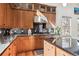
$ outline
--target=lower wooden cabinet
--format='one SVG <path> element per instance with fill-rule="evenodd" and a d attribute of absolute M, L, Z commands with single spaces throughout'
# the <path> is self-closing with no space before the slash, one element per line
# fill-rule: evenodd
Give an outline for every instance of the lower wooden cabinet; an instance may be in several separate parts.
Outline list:
<path fill-rule="evenodd" d="M 16 39 L 13 43 L 12 41 L 12 44 L 3 52 L 2 56 L 16 56 Z"/>
<path fill-rule="evenodd" d="M 17 42 L 17 46 L 16 44 L 17 49 L 17 53 L 25 51 L 29 51 L 34 49 L 33 46 L 34 42 L 33 44 L 33 39 L 28 37 L 31 37 L 29 36 L 21 36 L 20 38 L 20 36 L 16 38 Z"/>
<path fill-rule="evenodd" d="M 58 47 L 44 40 L 44 56 L 73 56 L 73 55 L 69 53 Z"/>
<path fill-rule="evenodd" d="M 42 36 L 35 36 L 34 39 L 34 45 L 35 49 L 43 49 L 44 47 L 44 39 L 40 37 Z"/>
<path fill-rule="evenodd" d="M 2 55 L 3 56 L 10 56 L 10 52 L 8 48 Z"/>
<path fill-rule="evenodd" d="M 56 48 L 56 56 L 73 56 L 73 55 L 57 47 Z"/>
<path fill-rule="evenodd" d="M 46 41 L 44 41 L 44 56 L 55 56 L 55 46 Z"/>
<path fill-rule="evenodd" d="M 33 51 L 35 49 L 42 49 L 44 45 L 43 43 L 44 43 L 43 39 L 39 38 L 41 37 L 28 36 L 19 36 L 15 39 L 14 43 L 13 41 L 12 43 L 5 51 L 2 55 L 3 56 L 16 56 L 18 52 L 19 53 L 22 52 Z"/>
<path fill-rule="evenodd" d="M 18 52 L 19 53 L 24 52 L 33 51 L 35 49 L 42 49 L 44 46 L 44 56 L 73 56 L 73 55 L 56 46 L 52 44 L 40 37 L 28 36 L 21 36 L 20 38 L 20 36 L 16 38 L 14 42 L 12 42 L 12 44 L 6 49 L 2 55 L 3 56 L 16 56 Z"/>

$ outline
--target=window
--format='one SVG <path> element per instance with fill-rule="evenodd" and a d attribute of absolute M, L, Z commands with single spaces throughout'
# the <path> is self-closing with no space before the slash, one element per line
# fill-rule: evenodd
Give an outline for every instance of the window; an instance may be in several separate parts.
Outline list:
<path fill-rule="evenodd" d="M 62 35 L 66 36 L 70 36 L 71 34 L 71 17 L 67 16 L 62 16 L 61 27 L 62 25 Z"/>

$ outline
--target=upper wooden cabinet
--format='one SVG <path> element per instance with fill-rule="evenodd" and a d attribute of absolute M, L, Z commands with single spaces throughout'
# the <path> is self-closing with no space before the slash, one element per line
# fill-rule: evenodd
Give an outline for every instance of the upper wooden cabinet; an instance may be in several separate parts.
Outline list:
<path fill-rule="evenodd" d="M 3 4 L 1 4 L 0 2 L 0 27 L 4 27 L 6 22 L 6 4 L 1 3 Z"/>
<path fill-rule="evenodd" d="M 13 16 L 12 14 L 14 23 L 14 28 L 33 28 L 33 22 L 34 16 L 34 12 L 30 11 L 17 10 L 13 10 Z"/>
<path fill-rule="evenodd" d="M 7 6 L 6 10 L 7 8 L 6 13 L 6 26 L 9 28 L 13 28 L 13 20 L 12 13 L 13 15 L 12 10 L 13 9 L 11 9 L 9 4 L 5 5 Z"/>
<path fill-rule="evenodd" d="M 19 21 L 21 16 L 20 15 L 19 11 L 17 10 L 12 10 L 12 18 L 13 22 L 12 20 L 13 24 L 13 28 L 18 28 L 19 22 L 21 21 Z"/>
<path fill-rule="evenodd" d="M 12 15 L 12 11 L 9 4 L 5 3 L 0 3 L 0 27 L 2 28 L 6 27 L 4 28 L 11 28 L 13 24 Z"/>
<path fill-rule="evenodd" d="M 18 27 L 23 28 L 33 28 L 33 22 L 34 16 L 34 12 L 30 11 L 19 11 L 20 13 L 20 17 L 19 22 L 20 20 L 20 26 Z"/>
<path fill-rule="evenodd" d="M 36 10 L 40 10 L 47 18 L 49 20 L 53 23 L 55 24 L 55 20 L 56 16 L 55 12 L 52 13 L 47 11 L 47 7 L 49 6 L 41 4 L 34 4 L 36 3 L 31 4 L 33 3 L 29 3 L 25 4 L 27 3 L 23 4 L 12 4 L 4 3 L 0 3 L 0 27 L 3 28 L 3 27 L 6 28 L 33 28 L 33 22 L 36 12 Z M 13 6 L 16 7 L 17 8 L 13 8 Z M 20 6 L 20 7 L 17 6 L 21 5 Z M 49 10 L 51 9 L 49 8 L 48 8 Z M 53 8 L 52 6 L 51 8 Z M 15 5 L 16 6 L 14 6 L 14 5 Z M 26 5 L 26 6 L 25 7 L 25 5 Z M 11 7 L 12 7 L 12 8 L 11 9 Z"/>

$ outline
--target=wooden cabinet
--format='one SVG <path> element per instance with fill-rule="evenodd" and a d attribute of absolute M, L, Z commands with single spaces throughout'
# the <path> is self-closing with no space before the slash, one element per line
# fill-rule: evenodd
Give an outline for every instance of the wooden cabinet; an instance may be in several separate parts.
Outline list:
<path fill-rule="evenodd" d="M 33 28 L 33 21 L 35 16 L 36 11 L 33 11 L 33 10 L 28 10 L 28 8 L 26 10 L 23 10 L 23 9 L 17 9 L 15 8 L 15 9 L 11 9 L 10 4 L 6 3 L 5 4 L 3 3 L 0 4 L 0 26 L 2 28 L 2 27 L 5 27 L 5 28 Z M 44 13 L 48 19 L 48 20 L 51 20 L 51 22 L 55 24 L 55 18 L 56 16 L 55 16 L 55 13 Z M 33 6 L 32 6 L 32 4 L 28 4 L 28 5 L 30 9 L 34 9 L 35 8 L 35 9 L 42 8 L 43 11 L 44 5 L 40 5 L 40 4 L 33 4 Z M 42 6 L 37 8 L 37 6 Z M 45 9 L 46 9 L 46 6 Z M 32 8 L 32 7 L 34 7 Z M 30 6 L 31 6 L 31 7 Z"/>
<path fill-rule="evenodd" d="M 24 36 L 22 37 L 17 37 L 16 39 L 17 43 L 16 47 L 17 45 L 17 53 L 25 51 L 30 51 L 36 49 L 42 49 L 44 45 L 43 43 L 45 42 L 43 40 L 45 39 L 40 39 L 38 36 L 38 40 L 36 37 L 32 36 Z"/>
<path fill-rule="evenodd" d="M 8 48 L 2 55 L 3 56 L 10 56 L 10 52 Z"/>
<path fill-rule="evenodd" d="M 60 48 L 55 46 L 56 45 L 53 45 L 50 43 L 46 41 L 44 41 L 44 56 L 73 56 L 73 55 L 67 52 Z"/>
<path fill-rule="evenodd" d="M 18 10 L 13 10 L 13 14 L 14 26 L 16 28 L 33 28 L 33 22 L 34 16 L 34 12 L 30 11 Z"/>
<path fill-rule="evenodd" d="M 4 27 L 6 22 L 6 4 L 0 3 L 0 27 Z"/>
<path fill-rule="evenodd" d="M 19 14 L 20 15 L 18 11 L 19 10 L 12 10 L 12 18 L 13 22 L 12 20 L 13 24 L 13 28 L 18 28 L 19 22 L 19 16 L 20 18 Z"/>
<path fill-rule="evenodd" d="M 17 46 L 16 44 L 17 49 L 17 53 L 27 51 L 33 50 L 34 49 L 33 46 L 33 39 L 31 38 L 30 40 L 28 36 L 24 36 L 22 37 L 18 37 L 16 38 L 17 42 Z"/>
<path fill-rule="evenodd" d="M 34 16 L 34 12 L 30 11 L 22 11 L 24 10 L 20 11 L 22 10 L 18 11 L 20 12 L 20 26 L 18 27 L 23 28 L 33 28 L 33 22 Z"/>
<path fill-rule="evenodd" d="M 13 15 L 12 11 L 13 11 L 8 3 L 7 5 L 6 3 L 7 8 L 6 9 L 6 27 L 9 28 L 13 28 L 13 20 L 12 13 Z"/>
<path fill-rule="evenodd" d="M 2 56 L 16 56 L 16 39 L 13 43 L 12 41 L 12 44 L 3 52 Z"/>
<path fill-rule="evenodd" d="M 44 39 L 40 37 L 42 36 L 35 36 L 34 39 L 34 45 L 35 49 L 43 49 L 44 45 Z"/>
<path fill-rule="evenodd" d="M 6 28 L 12 28 L 13 24 L 12 15 L 12 9 L 11 9 L 9 4 L 7 3 L 3 4 L 5 3 L 0 3 L 0 27 L 3 28 L 3 27 Z"/>
<path fill-rule="evenodd" d="M 55 56 L 55 46 L 46 41 L 44 41 L 44 56 Z"/>
<path fill-rule="evenodd" d="M 56 48 L 56 56 L 71 56 L 73 55 L 57 47 Z"/>
<path fill-rule="evenodd" d="M 11 46 L 11 56 L 16 56 L 17 51 L 15 50 L 17 49 L 16 44 L 17 43 L 16 40 L 11 44 L 10 48 Z"/>

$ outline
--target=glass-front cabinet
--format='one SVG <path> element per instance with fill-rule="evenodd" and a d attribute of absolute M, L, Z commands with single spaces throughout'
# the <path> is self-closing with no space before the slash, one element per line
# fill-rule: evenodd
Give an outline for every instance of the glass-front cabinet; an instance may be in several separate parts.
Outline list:
<path fill-rule="evenodd" d="M 56 6 L 49 6 L 44 4 L 36 3 L 12 3 L 10 4 L 12 8 L 23 10 L 30 10 L 34 11 L 39 10 L 42 12 L 52 13 L 56 13 Z"/>

